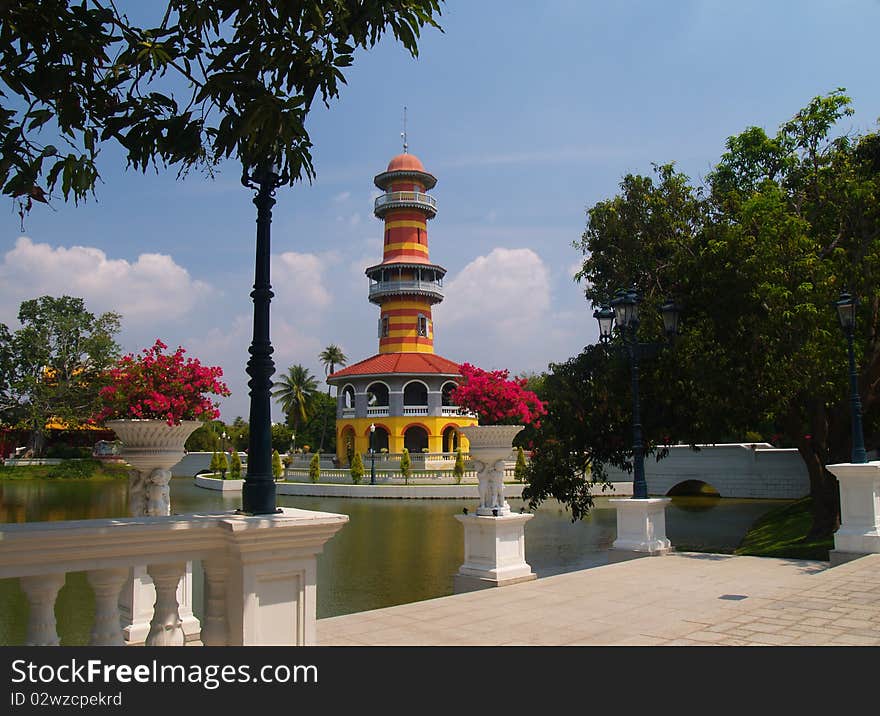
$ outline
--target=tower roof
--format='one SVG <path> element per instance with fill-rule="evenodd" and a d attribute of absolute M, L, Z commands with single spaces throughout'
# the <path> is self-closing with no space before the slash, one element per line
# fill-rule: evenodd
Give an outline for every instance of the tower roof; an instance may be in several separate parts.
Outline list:
<path fill-rule="evenodd" d="M 327 381 L 331 383 L 350 377 L 396 374 L 460 376 L 459 364 L 435 354 L 431 353 L 396 352 L 390 353 L 378 354 L 337 371 L 328 376 Z"/>
<path fill-rule="evenodd" d="M 430 190 L 436 185 L 437 179 L 431 174 L 426 171 L 420 159 L 412 154 L 405 152 L 392 158 L 389 163 L 385 172 L 378 174 L 374 179 L 375 186 L 385 191 L 394 179 L 413 178 L 424 184 L 426 190 Z"/>

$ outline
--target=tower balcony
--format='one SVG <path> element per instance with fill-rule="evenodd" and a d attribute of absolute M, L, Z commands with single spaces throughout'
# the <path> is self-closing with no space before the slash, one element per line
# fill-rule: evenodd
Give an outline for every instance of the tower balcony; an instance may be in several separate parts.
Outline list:
<path fill-rule="evenodd" d="M 369 300 L 374 303 L 380 304 L 384 298 L 397 295 L 416 295 L 426 297 L 432 303 L 438 303 L 443 300 L 442 283 L 438 281 L 418 280 L 388 280 L 384 281 L 371 282 L 369 289 Z"/>
<path fill-rule="evenodd" d="M 375 198 L 374 213 L 377 218 L 383 218 L 387 212 L 397 209 L 417 209 L 426 213 L 428 220 L 436 215 L 436 198 L 425 193 L 412 191 L 392 191 Z"/>

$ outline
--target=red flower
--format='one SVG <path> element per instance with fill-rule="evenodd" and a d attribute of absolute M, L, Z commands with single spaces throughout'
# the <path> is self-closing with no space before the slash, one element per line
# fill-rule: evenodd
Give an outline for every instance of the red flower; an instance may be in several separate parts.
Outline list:
<path fill-rule="evenodd" d="M 527 381 L 521 378 L 510 380 L 508 370 L 485 371 L 465 362 L 459 367 L 464 380 L 451 394 L 452 400 L 461 407 L 478 415 L 480 422 L 484 424 L 511 423 L 530 424 L 546 413 L 546 408 L 535 393 L 526 389 Z"/>
<path fill-rule="evenodd" d="M 143 418 L 164 419 L 171 425 L 203 416 L 209 420 L 219 417 L 217 406 L 207 395 L 228 396 L 230 392 L 226 384 L 218 379 L 223 376 L 221 367 L 205 367 L 196 359 L 184 358 L 185 351 L 181 346 L 171 355 L 162 352 L 168 347 L 158 339 L 152 348 L 145 349 L 138 355 L 129 354 L 122 357 L 106 376 L 110 384 L 100 390 L 99 394 L 103 407 L 93 418 L 100 422 L 112 418 Z"/>

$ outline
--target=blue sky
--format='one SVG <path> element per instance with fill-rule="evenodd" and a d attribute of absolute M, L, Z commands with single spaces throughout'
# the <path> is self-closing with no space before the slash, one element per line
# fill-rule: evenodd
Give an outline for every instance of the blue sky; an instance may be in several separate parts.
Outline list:
<path fill-rule="evenodd" d="M 625 172 L 650 173 L 652 163 L 673 162 L 697 181 L 718 160 L 727 137 L 755 124 L 772 132 L 813 97 L 845 86 L 857 112 L 839 129 L 862 132 L 874 129 L 880 112 L 875 46 L 880 8 L 878 0 L 719 2 L 693 0 L 597 2 L 482 0 L 446 3 L 441 20 L 444 31 L 426 30 L 415 61 L 389 39 L 357 58 L 339 98 L 329 109 L 316 105 L 309 118 L 317 180 L 280 191 L 274 213 L 272 335 L 277 373 L 298 361 L 323 378 L 317 355 L 329 342 L 340 344 L 353 363 L 377 352 L 377 308 L 368 302 L 364 268 L 381 257 L 382 224 L 372 216 L 373 178 L 401 148 L 403 106 L 407 106 L 409 148 L 437 178 L 438 215 L 429 225 L 431 259 L 447 268 L 446 300 L 434 309 L 436 351 L 450 359 L 519 372 L 544 370 L 550 362 L 565 360 L 596 339 L 595 320 L 572 277 L 581 257 L 571 245 L 584 231 L 586 208 L 615 194 Z M 77 207 L 57 200 L 30 213 L 23 233 L 11 201 L 0 215 L 0 321 L 14 327 L 19 302 L 43 294 L 83 296 L 92 312 L 116 310 L 123 314 L 122 348 L 135 352 L 159 337 L 207 363 L 222 365 L 233 394 L 222 406 L 224 420 L 249 414 L 245 368 L 250 340 L 255 210 L 234 163 L 223 167 L 213 182 L 196 174 L 178 182 L 175 170 L 145 174 L 124 170 L 121 152 L 108 144 L 101 155 L 97 197 Z"/>

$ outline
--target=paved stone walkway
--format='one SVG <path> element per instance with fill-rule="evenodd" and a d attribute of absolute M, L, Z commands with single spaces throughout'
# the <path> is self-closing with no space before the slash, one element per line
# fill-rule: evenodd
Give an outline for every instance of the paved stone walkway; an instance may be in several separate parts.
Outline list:
<path fill-rule="evenodd" d="M 525 583 L 320 620 L 317 624 L 318 644 L 331 646 L 380 645 L 544 645 L 880 645 L 880 555 L 872 555 L 832 568 L 825 562 L 689 553 L 677 553 L 664 557 L 644 558 L 543 578 Z"/>

